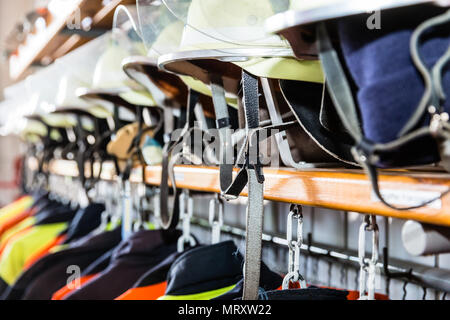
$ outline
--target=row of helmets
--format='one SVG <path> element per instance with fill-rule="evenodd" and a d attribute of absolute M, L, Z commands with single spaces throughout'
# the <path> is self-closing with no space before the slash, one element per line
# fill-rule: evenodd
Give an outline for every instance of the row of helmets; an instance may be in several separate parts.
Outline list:
<path fill-rule="evenodd" d="M 278 13 L 289 10 L 315 6 L 331 0 L 310 1 L 288 0 L 137 0 L 136 6 L 119 6 L 116 12 L 112 31 L 92 41 L 58 60 L 51 66 L 27 79 L 27 91 L 31 93 L 30 106 L 23 108 L 24 115 L 31 114 L 47 114 L 52 111 L 68 107 L 89 110 L 102 118 L 112 114 L 112 105 L 98 99 L 79 99 L 80 94 L 89 97 L 86 92 L 97 89 L 115 91 L 124 99 L 134 104 L 151 106 L 156 104 L 152 96 L 123 72 L 122 61 L 129 56 L 146 56 L 157 65 L 161 56 L 181 51 L 196 50 L 212 50 L 220 54 L 233 54 L 238 49 L 255 49 L 266 48 L 275 52 L 279 49 L 284 57 L 293 55 L 288 42 L 277 35 L 265 33 L 265 23 L 268 18 Z M 322 82 L 323 78 L 318 61 L 304 61 L 300 63 L 295 59 L 269 58 L 260 58 L 256 58 L 234 63 L 252 73 L 261 76 L 283 79 Z M 188 86 L 202 93 L 211 95 L 210 90 L 205 84 L 188 77 L 182 77 Z M 57 125 L 72 125 L 74 120 L 67 116 L 51 114 L 46 120 Z M 129 119 L 132 115 L 121 109 L 123 119 Z"/>
<path fill-rule="evenodd" d="M 22 90 L 22 95 L 27 97 L 26 102 L 22 103 L 15 113 L 9 116 L 21 120 L 6 122 L 11 124 L 7 129 L 3 128 L 4 133 L 21 133 L 27 135 L 35 133 L 39 135 L 45 135 L 47 129 L 41 122 L 26 119 L 28 115 L 40 115 L 48 125 L 62 128 L 76 125 L 75 117 L 66 113 L 59 113 L 65 109 L 83 109 L 100 118 L 107 118 L 113 114 L 113 105 L 90 94 L 96 90 L 105 91 L 111 91 L 130 103 L 151 106 L 156 105 L 150 94 L 142 87 L 127 76 L 121 68 L 122 60 L 131 55 L 145 55 L 145 47 L 139 36 L 129 30 L 128 26 L 133 8 L 121 8 L 116 13 L 113 30 L 91 41 L 61 58 L 42 70 L 28 77 L 21 86 Z M 120 109 L 120 119 L 134 121 L 135 115 L 126 109 Z M 84 128 L 90 131 L 93 126 L 88 118 L 82 118 Z"/>

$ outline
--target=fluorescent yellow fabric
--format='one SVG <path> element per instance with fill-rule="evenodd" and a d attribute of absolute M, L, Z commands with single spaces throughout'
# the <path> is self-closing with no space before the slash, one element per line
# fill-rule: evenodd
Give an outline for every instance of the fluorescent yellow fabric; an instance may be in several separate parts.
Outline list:
<path fill-rule="evenodd" d="M 210 300 L 215 298 L 226 293 L 231 290 L 236 286 L 234 285 L 228 287 L 207 292 L 200 293 L 188 295 L 182 295 L 178 296 L 166 295 L 159 298 L 157 299 L 160 300 Z"/>
<path fill-rule="evenodd" d="M 211 89 L 204 83 L 201 81 L 188 76 L 180 76 L 180 77 L 185 84 L 190 88 L 198 92 L 211 97 L 212 95 Z M 238 103 L 237 98 L 226 97 L 227 104 L 237 109 L 238 107 Z"/>
<path fill-rule="evenodd" d="M 54 240 L 57 235 L 67 228 L 67 223 L 57 223 L 59 224 L 54 224 L 38 226 L 33 227 L 31 231 L 7 245 L 0 259 L 0 276 L 8 285 L 12 285 L 20 275 L 22 272 L 26 259 L 36 252 L 42 249 Z"/>
<path fill-rule="evenodd" d="M 119 94 L 120 97 L 126 101 L 132 104 L 136 105 L 149 107 L 154 106 L 158 105 L 157 104 L 150 93 L 146 91 L 142 91 L 132 90 L 134 91 L 129 91 Z"/>
<path fill-rule="evenodd" d="M 29 217 L 15 226 L 9 229 L 4 233 L 0 236 L 0 246 L 2 246 L 14 236 L 14 235 L 31 226 L 35 223 L 36 219 L 35 217 Z"/>
<path fill-rule="evenodd" d="M 28 209 L 33 205 L 34 201 L 32 197 L 30 196 L 26 196 L 0 209 L 0 224 L 1 224 L 5 221 L 6 221 Z"/>
<path fill-rule="evenodd" d="M 294 58 L 253 58 L 246 62 L 238 63 L 234 63 L 250 73 L 260 77 L 289 80 L 305 81 L 309 82 L 324 83 L 324 75 L 319 61 L 300 61 Z"/>

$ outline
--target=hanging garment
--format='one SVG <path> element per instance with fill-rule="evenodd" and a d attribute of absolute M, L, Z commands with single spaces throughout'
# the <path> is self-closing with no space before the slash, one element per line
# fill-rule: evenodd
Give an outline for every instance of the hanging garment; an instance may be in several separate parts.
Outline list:
<path fill-rule="evenodd" d="M 23 271 L 27 258 L 47 247 L 51 243 L 67 229 L 69 222 L 75 217 L 75 211 L 66 206 L 60 205 L 56 207 L 44 210 L 36 214 L 33 218 L 33 224 L 27 227 L 11 236 L 7 242 L 3 243 L 0 249 L 0 295 L 9 286 L 13 284 Z"/>
<path fill-rule="evenodd" d="M 121 232 L 119 227 L 118 229 L 86 238 L 75 246 L 69 248 L 49 255 L 39 260 L 19 277 L 14 285 L 4 294 L 2 298 L 9 300 L 29 299 L 38 300 L 50 300 L 54 292 L 63 287 L 71 275 L 68 271 L 69 267 L 74 265 L 79 267 L 81 272 L 100 257 L 120 243 L 121 239 Z"/>
<path fill-rule="evenodd" d="M 222 295 L 234 288 L 243 276 L 243 258 L 235 244 L 231 240 L 214 245 L 196 248 L 189 251 L 180 256 L 173 264 L 170 269 L 167 280 L 167 289 L 164 296 L 160 297 L 159 300 L 209 300 Z"/>
<path fill-rule="evenodd" d="M 101 224 L 101 215 L 106 209 L 104 204 L 96 203 L 92 203 L 85 208 L 79 210 L 79 211 L 72 221 L 67 232 L 67 237 L 65 241 L 66 244 L 74 241 L 83 237 L 87 235 L 95 229 Z"/>
<path fill-rule="evenodd" d="M 10 228 L 16 225 L 30 216 L 34 213 L 32 206 L 35 200 L 30 196 L 25 196 L 20 198 L 11 204 L 7 206 L 0 209 L 0 236 L 6 231 Z"/>
<path fill-rule="evenodd" d="M 24 196 L 22 197 L 21 197 L 17 200 L 6 206 L 0 209 L 0 225 L 6 220 L 14 216 L 23 212 L 31 207 L 34 201 L 33 197 L 29 196 Z"/>
<path fill-rule="evenodd" d="M 182 254 L 175 252 L 168 257 L 161 263 L 150 270 L 140 278 L 134 286 L 130 289 L 115 299 L 116 300 L 156 300 L 165 294 L 167 286 L 167 276 L 170 269 L 173 264 Z"/>
<path fill-rule="evenodd" d="M 264 294 L 265 292 L 270 291 L 281 290 L 283 279 L 280 275 L 272 271 L 263 263 L 261 265 L 260 288 L 260 295 Z M 233 289 L 218 297 L 211 300 L 232 300 L 241 299 L 243 295 L 244 281 L 241 279 Z"/>
<path fill-rule="evenodd" d="M 0 259 L 0 283 L 6 284 L 8 286 L 13 285 L 22 272 L 27 257 L 31 256 L 35 252 L 40 250 L 54 240 L 61 232 L 67 228 L 67 223 L 57 223 L 55 224 L 41 225 L 35 226 L 28 230 L 28 232 L 20 237 L 8 243 Z"/>
<path fill-rule="evenodd" d="M 259 297 L 260 300 L 285 300 L 283 301 L 292 300 L 316 301 L 331 300 L 347 300 L 348 291 L 344 291 L 329 289 L 325 289 L 314 287 L 310 287 L 303 289 L 281 290 L 274 291 L 262 292 Z"/>
<path fill-rule="evenodd" d="M 0 256 L 2 255 L 9 243 L 13 242 L 19 239 L 23 236 L 31 231 L 35 226 L 53 224 L 61 223 L 65 223 L 74 218 L 75 212 L 71 209 L 65 206 L 59 205 L 55 207 L 53 205 L 50 207 L 46 207 L 46 209 L 38 212 L 32 217 L 26 219 L 3 234 L 0 240 Z"/>
<path fill-rule="evenodd" d="M 39 260 L 50 253 L 54 248 L 62 244 L 63 244 L 66 239 L 67 236 L 64 234 L 57 237 L 52 241 L 42 248 L 36 252 L 30 255 L 26 260 L 24 264 L 23 270 L 27 270 L 28 269 Z"/>
<path fill-rule="evenodd" d="M 37 213 L 37 209 L 33 208 L 30 208 L 18 214 L 3 220 L 4 221 L 0 223 L 0 236 L 12 228 L 36 213 Z"/>
<path fill-rule="evenodd" d="M 53 241 L 34 254 L 27 258 L 24 268 L 26 270 L 39 260 L 48 254 L 53 250 L 59 246 L 76 240 L 88 234 L 100 225 L 101 221 L 101 213 L 105 210 L 105 206 L 102 204 L 97 204 L 93 203 L 83 209 L 78 210 L 67 231 L 53 240 Z"/>
<path fill-rule="evenodd" d="M 122 242 L 114 252 L 111 263 L 108 268 L 95 278 L 87 283 L 81 288 L 66 296 L 64 300 L 113 300 L 132 287 L 137 280 L 152 267 L 157 265 L 177 250 L 177 241 L 181 234 L 179 230 L 163 231 L 159 230 L 153 231 L 140 231 L 131 235 L 126 241 Z"/>
<path fill-rule="evenodd" d="M 21 223 L 16 227 L 13 228 L 9 231 L 2 237 L 0 245 L 0 257 L 1 257 L 5 249 L 9 243 L 13 242 L 17 239 L 20 239 L 20 237 L 30 232 L 36 220 L 33 216 L 32 218 L 27 219 Z"/>
<path fill-rule="evenodd" d="M 72 292 L 81 288 L 87 283 L 92 280 L 99 276 L 101 272 L 105 270 L 109 266 L 112 257 L 115 250 L 113 249 L 104 254 L 87 267 L 82 273 L 81 277 L 72 281 L 54 293 L 51 300 L 62 300 Z"/>

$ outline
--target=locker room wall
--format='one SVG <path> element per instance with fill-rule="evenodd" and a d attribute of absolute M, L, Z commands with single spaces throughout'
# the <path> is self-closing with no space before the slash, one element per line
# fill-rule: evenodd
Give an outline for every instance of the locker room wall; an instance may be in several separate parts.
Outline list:
<path fill-rule="evenodd" d="M 9 63 L 7 57 L 3 55 L 5 39 L 8 33 L 12 30 L 14 26 L 26 13 L 33 8 L 34 0 L 0 0 L 0 87 L 0 102 L 3 98 L 3 89 L 12 84 L 9 75 Z M 18 194 L 18 188 L 2 188 L 3 183 L 7 184 L 13 180 L 14 176 L 14 160 L 19 156 L 22 149 L 20 138 L 14 136 L 4 137 L 0 136 L 0 195 L 0 207 L 12 201 Z M 3 111 L 5 110 L 0 110 L 0 118 Z"/>

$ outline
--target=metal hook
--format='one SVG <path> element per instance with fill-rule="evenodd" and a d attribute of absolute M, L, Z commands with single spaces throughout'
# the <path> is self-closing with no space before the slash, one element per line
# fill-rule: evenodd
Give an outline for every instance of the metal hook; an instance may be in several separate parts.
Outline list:
<path fill-rule="evenodd" d="M 403 288 L 403 295 L 402 300 L 406 300 L 407 292 L 407 288 L 406 288 L 409 282 L 407 281 L 405 281 L 402 290 Z"/>
<path fill-rule="evenodd" d="M 287 220 L 287 238 L 289 250 L 288 270 L 288 274 L 284 278 L 282 286 L 283 290 L 288 290 L 290 282 L 298 282 L 301 288 L 306 288 L 306 282 L 300 272 L 300 249 L 302 245 L 303 241 L 303 220 L 302 207 L 298 205 L 291 205 L 289 214 Z M 293 222 L 295 218 L 297 221 L 297 240 L 293 240 Z"/>
<path fill-rule="evenodd" d="M 360 227 L 359 232 L 359 241 L 358 254 L 360 266 L 360 280 L 359 282 L 360 300 L 374 300 L 375 296 L 375 290 L 377 275 L 379 272 L 377 265 L 379 254 L 379 229 L 377 224 L 375 215 L 366 215 L 363 222 Z M 372 232 L 372 255 L 370 260 L 365 257 L 366 253 L 365 248 L 366 232 Z"/>
<path fill-rule="evenodd" d="M 331 261 L 329 261 L 328 264 L 328 287 L 332 287 L 331 283 L 332 281 L 332 269 L 333 265 Z"/>
<path fill-rule="evenodd" d="M 212 239 L 211 243 L 216 244 L 220 242 L 221 233 L 221 229 L 223 225 L 223 220 L 224 204 L 222 200 L 217 193 L 214 198 L 210 200 L 209 207 L 209 222 L 212 228 Z M 217 216 L 217 221 L 216 219 Z"/>
<path fill-rule="evenodd" d="M 188 190 L 183 190 L 182 194 L 181 194 L 179 199 L 180 203 L 180 218 L 182 222 L 182 230 L 183 234 L 178 240 L 178 252 L 181 253 L 185 251 L 185 244 L 189 244 L 193 248 L 196 244 L 195 238 L 191 234 L 190 230 L 191 224 L 191 220 L 193 216 L 193 199 L 190 195 Z"/>

